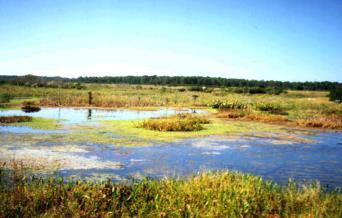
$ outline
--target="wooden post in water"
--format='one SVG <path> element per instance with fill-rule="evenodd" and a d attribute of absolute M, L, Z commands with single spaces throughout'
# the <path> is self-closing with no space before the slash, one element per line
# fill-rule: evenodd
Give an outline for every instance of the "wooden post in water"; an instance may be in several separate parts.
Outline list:
<path fill-rule="evenodd" d="M 88 102 L 90 106 L 92 103 L 92 98 L 93 100 L 92 93 L 90 90 L 88 93 Z"/>
<path fill-rule="evenodd" d="M 61 89 L 60 91 L 61 87 L 61 81 L 59 80 L 57 81 L 58 87 L 58 107 L 62 106 L 61 105 Z"/>

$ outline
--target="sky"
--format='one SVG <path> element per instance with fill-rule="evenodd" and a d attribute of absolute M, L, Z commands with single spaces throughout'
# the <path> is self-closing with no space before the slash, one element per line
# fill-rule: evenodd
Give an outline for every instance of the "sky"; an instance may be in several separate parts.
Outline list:
<path fill-rule="evenodd" d="M 87 76 L 163 75 L 176 76 L 206 76 L 232 78 L 293 81 L 335 81 L 342 82 L 342 0 L 228 0 L 224 1 L 214 0 L 198 0 L 194 1 L 178 0 L 169 1 L 145 0 L 100 0 L 96 1 L 90 0 L 0 0 L 0 75 L 23 75 L 27 74 L 70 77 Z"/>

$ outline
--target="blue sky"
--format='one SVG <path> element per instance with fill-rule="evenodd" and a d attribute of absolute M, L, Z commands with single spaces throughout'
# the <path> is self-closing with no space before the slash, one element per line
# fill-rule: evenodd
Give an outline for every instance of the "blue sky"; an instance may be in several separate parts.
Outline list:
<path fill-rule="evenodd" d="M 22 75 L 30 73 L 38 75 L 75 77 L 80 76 L 155 75 L 180 75 L 217 76 L 231 78 L 301 81 L 342 81 L 342 0 L 320 0 L 288 0 L 194 1 L 142 1 L 123 0 L 119 1 L 100 1 L 84 0 L 80 1 L 44 0 L 39 1 L 23 0 L 0 0 L 0 75 Z"/>

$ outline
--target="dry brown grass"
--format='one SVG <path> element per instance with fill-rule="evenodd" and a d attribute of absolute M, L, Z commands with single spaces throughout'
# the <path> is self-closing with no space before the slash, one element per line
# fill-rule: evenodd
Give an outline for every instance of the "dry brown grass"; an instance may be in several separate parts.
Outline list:
<path fill-rule="evenodd" d="M 232 111 L 221 111 L 216 114 L 216 117 L 219 118 L 235 119 L 244 117 L 246 114 L 245 112 L 241 111 L 236 111 L 230 110 Z"/>
<path fill-rule="evenodd" d="M 300 119 L 296 121 L 297 125 L 305 127 L 322 128 L 332 129 L 336 129 L 341 130 L 342 128 L 342 117 L 340 116 L 333 116 L 329 117 L 317 117 L 306 119 Z"/>
<path fill-rule="evenodd" d="M 216 116 L 218 118 L 234 119 L 252 121 L 257 121 L 269 123 L 284 123 L 289 122 L 288 118 L 286 116 L 265 114 L 257 113 L 255 113 L 248 111 L 230 110 L 232 111 L 222 111 L 217 113 Z"/>
<path fill-rule="evenodd" d="M 26 122 L 30 122 L 32 121 L 32 117 L 28 116 L 0 116 L 0 123 L 11 123 Z"/>
<path fill-rule="evenodd" d="M 258 121 L 270 123 L 285 123 L 289 122 L 289 120 L 286 116 L 278 115 L 273 115 L 255 114 L 249 114 L 243 118 L 247 119 L 245 120 Z"/>

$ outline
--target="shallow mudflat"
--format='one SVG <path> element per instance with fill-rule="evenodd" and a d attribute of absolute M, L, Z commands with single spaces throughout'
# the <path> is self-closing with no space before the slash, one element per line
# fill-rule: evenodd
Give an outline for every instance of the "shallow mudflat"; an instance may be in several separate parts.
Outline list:
<path fill-rule="evenodd" d="M 140 137 L 134 126 L 127 127 L 134 120 L 162 116 L 179 112 L 179 110 L 169 109 L 154 111 L 132 111 L 128 110 L 112 111 L 82 109 L 48 108 L 31 115 L 35 117 L 55 119 L 58 125 L 55 129 L 45 129 L 38 126 L 1 126 L 0 131 L 0 161 L 20 160 L 39 172 L 48 173 L 55 172 L 64 176 L 75 176 L 83 178 L 111 178 L 116 180 L 125 179 L 129 177 L 141 178 L 146 176 L 153 177 L 175 177 L 187 175 L 207 170 L 234 170 L 251 173 L 282 183 L 286 183 L 289 177 L 301 182 L 318 180 L 323 184 L 332 187 L 342 187 L 342 161 L 339 157 L 342 153 L 342 133 L 336 132 L 304 131 L 293 129 L 286 129 L 282 127 L 244 122 L 245 123 L 223 123 L 221 127 L 230 126 L 224 131 L 215 131 L 221 134 L 195 135 L 188 137 L 171 133 L 158 133 L 150 131 L 150 139 Z M 13 110 L 1 111 L 2 115 L 20 115 L 20 111 Z M 133 130 L 119 129 L 122 127 L 130 128 Z M 174 140 L 158 140 L 172 138 L 174 135 Z M 183 111 L 192 112 L 192 110 L 184 109 Z M 208 134 L 212 126 L 208 126 Z M 196 113 L 205 113 L 200 110 Z"/>

